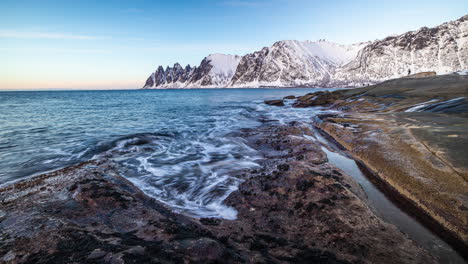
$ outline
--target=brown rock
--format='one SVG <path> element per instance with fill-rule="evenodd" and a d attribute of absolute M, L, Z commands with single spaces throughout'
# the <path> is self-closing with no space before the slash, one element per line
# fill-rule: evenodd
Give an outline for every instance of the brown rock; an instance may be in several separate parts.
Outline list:
<path fill-rule="evenodd" d="M 284 101 L 281 99 L 277 99 L 273 100 L 265 100 L 264 103 L 269 105 L 278 106 L 284 106 Z"/>
<path fill-rule="evenodd" d="M 432 76 L 436 76 L 437 75 L 435 71 L 434 73 L 433 71 L 431 72 L 422 72 L 410 75 L 405 77 L 406 78 L 423 78 Z"/>
<path fill-rule="evenodd" d="M 193 243 L 187 250 L 188 255 L 190 256 L 190 260 L 194 263 L 223 263 L 223 258 L 224 250 L 222 246 L 217 242 L 209 238 L 200 238 Z"/>
<path fill-rule="evenodd" d="M 293 107 L 300 108 L 315 106 L 319 106 L 326 105 L 333 103 L 338 99 L 339 99 L 343 96 L 341 92 L 340 91 L 328 92 L 329 91 L 323 92 L 321 91 L 319 92 L 299 97 L 293 105 Z"/>

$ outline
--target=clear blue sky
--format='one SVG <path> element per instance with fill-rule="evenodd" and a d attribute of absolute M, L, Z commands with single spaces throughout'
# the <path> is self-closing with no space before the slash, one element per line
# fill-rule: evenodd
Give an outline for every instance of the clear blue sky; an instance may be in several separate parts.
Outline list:
<path fill-rule="evenodd" d="M 468 0 L 420 1 L 329 0 L 325 1 L 311 0 L 238 0 L 152 1 L 136 0 L 132 1 L 44 0 L 0 0 L 0 89 L 79 88 L 139 88 L 151 72 L 159 65 L 171 65 L 175 62 L 194 65 L 199 63 L 203 57 L 211 53 L 224 53 L 244 55 L 284 39 L 312 40 L 323 39 L 346 44 L 376 39 L 426 26 L 435 26 L 443 22 L 456 19 L 468 13 Z"/>

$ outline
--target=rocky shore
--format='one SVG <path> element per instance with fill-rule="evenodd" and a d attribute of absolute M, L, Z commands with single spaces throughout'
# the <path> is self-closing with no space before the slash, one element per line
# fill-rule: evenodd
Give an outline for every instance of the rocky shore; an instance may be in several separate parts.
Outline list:
<path fill-rule="evenodd" d="M 468 195 L 467 191 L 468 169 L 468 76 L 457 74 L 440 76 L 418 76 L 392 80 L 380 84 L 359 89 L 312 93 L 296 99 L 293 106 L 300 107 L 320 106 L 339 111 L 335 114 L 319 116 L 315 126 L 336 142 L 352 156 L 360 162 L 361 166 L 367 170 L 371 180 L 378 185 L 395 201 L 408 212 L 419 219 L 464 254 L 468 251 Z"/>
<path fill-rule="evenodd" d="M 328 162 L 327 158 L 310 127 L 297 123 L 285 125 L 266 124 L 260 128 L 243 130 L 240 135 L 263 156 L 258 169 L 241 171 L 238 175 L 243 181 L 238 190 L 230 195 L 225 202 L 239 212 L 236 220 L 211 219 L 197 219 L 174 213 L 161 203 L 147 196 L 118 174 L 118 165 L 108 160 L 91 161 L 25 180 L 0 189 L 0 262 L 5 263 L 436 263 L 436 259 L 392 225 L 383 221 L 372 212 L 363 200 L 364 194 L 358 184 L 348 175 Z"/>

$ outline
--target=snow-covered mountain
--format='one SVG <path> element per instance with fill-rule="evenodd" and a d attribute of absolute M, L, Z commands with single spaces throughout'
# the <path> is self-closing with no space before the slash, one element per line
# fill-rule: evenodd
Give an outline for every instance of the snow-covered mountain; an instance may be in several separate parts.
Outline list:
<path fill-rule="evenodd" d="M 401 35 L 391 36 L 384 39 L 375 41 L 366 46 L 359 52 L 358 56 L 345 66 L 338 68 L 331 84 L 337 86 L 359 86 L 368 83 L 377 83 L 388 79 L 401 77 L 408 74 L 408 69 L 413 73 L 430 71 L 434 71 L 440 74 L 459 71 L 468 69 L 468 14 L 460 19 L 446 23 L 434 28 L 430 28 L 424 27 L 418 30 L 405 33 Z"/>
<path fill-rule="evenodd" d="M 260 51 L 243 56 L 231 81 L 228 87 L 252 87 L 273 86 L 277 87 L 308 86 L 323 86 L 329 83 L 337 68 L 351 61 L 357 54 L 367 43 L 362 43 L 351 45 L 341 45 L 321 40 L 316 42 L 308 41 L 298 41 L 289 40 L 276 42 L 272 47 L 264 48 Z"/>
<path fill-rule="evenodd" d="M 165 71 L 162 66 L 159 66 L 157 70 L 149 76 L 145 84 L 144 88 L 198 88 L 202 87 L 207 88 L 225 87 L 230 81 L 235 72 L 241 58 L 242 57 L 236 55 L 212 54 L 203 59 L 200 66 L 192 68 L 188 65 L 183 69 L 178 62 L 172 67 L 167 67 Z"/>
<path fill-rule="evenodd" d="M 328 42 L 324 40 L 314 41 L 304 41 L 288 40 L 276 42 L 271 46 L 243 56 L 213 54 L 203 59 L 200 66 L 192 68 L 188 66 L 183 69 L 177 62 L 172 68 L 167 67 L 165 71 L 161 65 L 147 80 L 144 88 L 212 88 L 261 87 L 355 87 L 378 82 L 407 75 L 409 70 L 413 73 L 424 71 L 434 71 L 441 73 L 460 71 L 468 69 L 468 15 L 457 20 L 445 23 L 435 28 L 425 28 L 380 40 L 350 45 L 344 45 Z"/>

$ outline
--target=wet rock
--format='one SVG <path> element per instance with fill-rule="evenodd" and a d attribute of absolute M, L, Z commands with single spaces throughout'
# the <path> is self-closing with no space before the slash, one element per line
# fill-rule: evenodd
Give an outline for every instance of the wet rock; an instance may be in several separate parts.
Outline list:
<path fill-rule="evenodd" d="M 209 238 L 200 238 L 193 243 L 187 250 L 188 255 L 191 262 L 198 263 L 222 263 L 226 260 L 223 259 L 224 251 L 223 247 L 217 242 Z"/>
<path fill-rule="evenodd" d="M 391 263 L 396 261 L 412 263 L 425 262 L 435 262 L 431 256 L 408 239 L 395 227 L 382 222 L 350 189 L 358 185 L 353 183 L 351 188 L 352 178 L 326 162 L 326 157 L 320 147 L 313 141 L 301 139 L 302 135 L 312 133 L 298 122 L 283 126 L 265 126 L 256 131 L 250 131 L 246 137 L 248 144 L 257 149 L 266 158 L 260 162 L 262 169 L 262 176 L 244 177 L 245 181 L 239 186 L 239 190 L 226 199 L 226 203 L 238 210 L 238 221 L 223 221 L 216 229 L 233 241 L 249 251 L 249 260 L 254 260 L 259 263 L 309 263 L 345 263 L 349 262 L 364 263 Z M 392 244 L 393 239 L 404 242 L 405 246 Z M 422 254 L 417 261 L 414 254 Z M 382 226 L 386 231 L 380 231 Z M 321 248 L 326 250 L 315 250 Z"/>
<path fill-rule="evenodd" d="M 277 99 L 273 100 L 265 100 L 264 103 L 269 105 L 278 106 L 284 106 L 284 101 L 281 99 Z"/>
<path fill-rule="evenodd" d="M 103 251 L 100 249 L 96 249 L 94 250 L 89 254 L 88 259 L 96 259 L 104 257 L 107 253 L 108 252 Z"/>
<path fill-rule="evenodd" d="M 202 218 L 201 217 L 200 222 L 205 225 L 210 225 L 215 226 L 220 224 L 221 220 L 217 218 Z"/>
<path fill-rule="evenodd" d="M 303 192 L 308 190 L 309 188 L 313 187 L 315 182 L 312 180 L 299 180 L 296 185 L 296 189 L 299 191 L 303 191 Z"/>
<path fill-rule="evenodd" d="M 296 99 L 296 96 L 292 95 L 290 95 L 285 97 L 282 99 L 287 99 L 288 100 L 292 99 Z"/>
<path fill-rule="evenodd" d="M 277 166 L 278 170 L 283 171 L 288 171 L 290 167 L 288 164 L 281 164 Z"/>
<path fill-rule="evenodd" d="M 342 98 L 343 94 L 339 91 L 329 92 L 328 91 L 324 92 L 320 91 L 315 93 L 305 95 L 297 98 L 296 102 L 293 103 L 293 107 L 300 108 L 302 108 L 314 106 L 319 106 L 326 105 L 330 104 L 334 102 L 338 99 Z"/>
<path fill-rule="evenodd" d="M 175 213 L 162 204 L 147 196 L 118 173 L 118 165 L 108 161 L 94 161 L 45 174 L 0 190 L 0 213 L 5 211 L 0 231 L 0 260 L 16 263 L 212 263 L 433 263 L 434 259 L 405 236 L 393 226 L 382 222 L 350 189 L 351 178 L 326 162 L 326 157 L 319 144 L 301 138 L 305 134 L 312 134 L 309 128 L 297 122 L 284 126 L 264 126 L 257 129 L 244 130 L 246 143 L 258 150 L 263 159 L 258 160 L 260 167 L 253 170 L 246 170 L 234 175 L 242 180 L 238 191 L 234 192 L 225 200 L 225 204 L 234 207 L 238 214 L 236 220 L 223 220 L 211 218 L 195 219 Z"/>
<path fill-rule="evenodd" d="M 92 262 L 127 263 L 180 263 L 189 258 L 203 262 L 218 259 L 221 254 L 225 262 L 232 263 L 238 261 L 236 250 L 225 253 L 225 245 L 214 238 L 197 242 L 201 238 L 212 236 L 208 230 L 191 218 L 175 214 L 163 205 L 145 195 L 128 181 L 118 175 L 115 164 L 105 161 L 93 161 L 49 173 L 0 189 L 0 200 L 7 200 L 11 202 L 0 205 L 0 212 L 8 212 L 8 218 L 3 221 L 0 231 L 0 255 L 3 261 L 14 263 L 85 263 Z M 191 250 L 203 252 L 207 256 L 192 255 Z M 180 247 L 185 241 L 195 241 L 186 247 Z M 211 220 L 214 224 L 220 220 Z"/>

